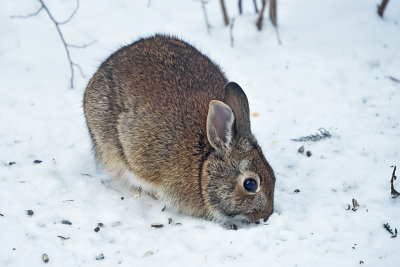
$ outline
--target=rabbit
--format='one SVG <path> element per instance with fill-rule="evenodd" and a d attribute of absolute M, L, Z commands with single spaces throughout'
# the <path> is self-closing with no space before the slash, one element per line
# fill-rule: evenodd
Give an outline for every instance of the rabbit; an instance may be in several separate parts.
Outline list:
<path fill-rule="evenodd" d="M 169 209 L 179 213 L 222 223 L 266 221 L 273 212 L 275 176 L 273 171 L 251 131 L 248 99 L 238 84 L 228 81 L 220 67 L 191 45 L 175 37 L 157 34 L 139 40 L 118 50 L 102 63 L 88 84 L 84 94 L 84 111 L 96 158 L 100 164 L 114 177 L 131 186 L 137 187 L 163 201 Z"/>

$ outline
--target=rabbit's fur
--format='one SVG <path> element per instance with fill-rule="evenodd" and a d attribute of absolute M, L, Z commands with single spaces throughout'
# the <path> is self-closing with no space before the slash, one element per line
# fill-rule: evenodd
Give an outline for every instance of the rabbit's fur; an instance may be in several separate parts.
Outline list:
<path fill-rule="evenodd" d="M 168 207 L 186 214 L 226 223 L 241 220 L 255 222 L 269 217 L 273 211 L 275 176 L 250 130 L 249 108 L 246 96 L 240 87 L 234 83 L 228 83 L 226 77 L 217 65 L 190 45 L 176 38 L 160 35 L 142 39 L 122 48 L 113 54 L 101 65 L 88 84 L 84 98 L 84 110 L 96 157 L 105 168 L 117 178 L 146 191 L 166 202 Z M 258 187 L 256 193 L 249 192 L 244 188 L 243 181 L 249 177 L 257 181 Z"/>

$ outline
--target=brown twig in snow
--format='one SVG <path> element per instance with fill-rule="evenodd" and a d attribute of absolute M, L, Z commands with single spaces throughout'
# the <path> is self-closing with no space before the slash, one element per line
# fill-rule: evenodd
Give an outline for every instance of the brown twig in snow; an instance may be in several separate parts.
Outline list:
<path fill-rule="evenodd" d="M 381 4 L 377 6 L 379 7 L 378 8 L 377 12 L 379 16 L 383 18 L 383 16 L 387 3 L 388 5 L 389 0 L 382 0 Z"/>
<path fill-rule="evenodd" d="M 27 15 L 17 16 L 12 16 L 9 18 L 23 18 L 23 19 L 38 15 L 43 9 L 46 13 L 55 26 L 57 31 L 65 50 L 69 65 L 71 74 L 70 83 L 71 88 L 73 88 L 74 74 L 74 66 L 78 69 L 83 78 L 85 77 L 81 68 L 78 64 L 73 62 L 70 53 L 69 48 L 85 48 L 95 43 L 96 41 L 86 44 L 80 45 L 76 45 L 67 43 L 61 30 L 59 25 L 64 25 L 71 21 L 74 16 L 79 8 L 79 0 L 76 0 L 76 6 L 74 10 L 67 19 L 63 21 L 59 21 L 54 18 L 51 12 L 46 5 L 43 0 L 38 0 L 41 5 L 38 10 L 32 13 Z"/>
<path fill-rule="evenodd" d="M 257 29 L 261 31 L 262 30 L 263 18 L 264 13 L 267 2 L 267 0 L 262 0 L 261 12 L 260 10 L 258 18 L 256 22 Z"/>
<path fill-rule="evenodd" d="M 278 29 L 277 18 L 277 4 L 276 0 L 272 0 L 270 1 L 270 5 L 269 12 L 270 20 L 275 29 L 276 32 L 279 45 L 281 45 L 281 41 Z"/>
<path fill-rule="evenodd" d="M 224 22 L 226 26 L 229 25 L 229 19 L 226 8 L 224 0 L 220 0 L 221 7 L 223 15 Z"/>
<path fill-rule="evenodd" d="M 239 14 L 242 14 L 243 10 L 242 9 L 242 0 L 238 0 L 238 4 Z"/>
<path fill-rule="evenodd" d="M 394 198 L 400 195 L 400 193 L 397 191 L 395 189 L 393 184 L 394 182 L 397 178 L 395 174 L 396 170 L 396 166 L 394 166 L 394 167 L 391 179 L 391 193 Z"/>

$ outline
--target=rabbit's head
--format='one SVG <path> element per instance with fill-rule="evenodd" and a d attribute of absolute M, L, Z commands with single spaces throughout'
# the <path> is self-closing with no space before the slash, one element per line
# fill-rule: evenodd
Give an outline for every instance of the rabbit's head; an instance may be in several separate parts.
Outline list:
<path fill-rule="evenodd" d="M 207 121 L 207 138 L 210 144 L 214 149 L 208 156 L 204 162 L 201 182 L 202 194 L 211 218 L 226 223 L 241 221 L 257 222 L 261 219 L 267 220 L 273 211 L 273 205 L 275 178 L 273 170 L 268 163 L 250 130 L 249 108 L 247 98 L 240 86 L 235 83 L 231 82 L 226 85 L 224 101 L 212 100 L 209 105 Z"/>

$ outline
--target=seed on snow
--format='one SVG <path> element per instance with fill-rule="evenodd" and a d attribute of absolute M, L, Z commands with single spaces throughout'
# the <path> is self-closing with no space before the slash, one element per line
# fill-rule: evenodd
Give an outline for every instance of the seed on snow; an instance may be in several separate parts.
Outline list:
<path fill-rule="evenodd" d="M 42 256 L 42 260 L 46 263 L 50 262 L 49 261 L 49 258 L 47 254 L 45 252 Z"/>
<path fill-rule="evenodd" d="M 162 228 L 163 226 L 163 224 L 159 223 L 153 223 L 152 222 L 151 227 L 158 228 Z"/>

